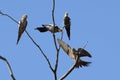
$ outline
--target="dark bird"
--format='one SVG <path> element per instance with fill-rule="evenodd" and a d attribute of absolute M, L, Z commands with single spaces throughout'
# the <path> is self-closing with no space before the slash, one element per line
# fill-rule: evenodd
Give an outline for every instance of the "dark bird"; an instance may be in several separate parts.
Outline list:
<path fill-rule="evenodd" d="M 42 25 L 42 27 L 38 27 L 34 29 L 37 30 L 39 30 L 41 32 L 45 32 L 50 31 L 52 33 L 62 32 L 62 28 L 61 30 L 58 26 L 55 25 L 55 26 L 52 24 L 48 24 L 46 25 Z"/>
<path fill-rule="evenodd" d="M 27 15 L 25 13 L 20 20 L 19 23 L 18 27 L 19 26 L 18 34 L 17 45 L 21 37 L 27 26 Z"/>
<path fill-rule="evenodd" d="M 71 24 L 70 17 L 69 18 L 67 11 L 64 16 L 64 26 L 66 30 L 67 35 L 70 41 L 70 28 Z"/>
<path fill-rule="evenodd" d="M 77 60 L 77 57 L 79 57 L 78 61 L 77 62 L 75 66 L 76 67 L 78 68 L 84 66 L 88 66 L 91 62 L 84 61 L 80 59 L 80 57 L 86 57 L 84 56 L 91 57 L 92 57 L 86 50 L 82 48 L 78 48 L 78 50 L 75 49 L 70 47 L 70 46 L 63 41 L 59 39 L 58 38 L 58 42 L 59 44 L 62 48 L 67 54 L 69 57 L 75 60 Z"/>

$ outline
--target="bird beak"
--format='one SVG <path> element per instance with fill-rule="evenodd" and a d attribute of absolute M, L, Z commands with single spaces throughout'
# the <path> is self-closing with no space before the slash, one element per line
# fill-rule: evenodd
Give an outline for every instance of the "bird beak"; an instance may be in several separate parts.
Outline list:
<path fill-rule="evenodd" d="M 62 29 L 58 29 L 58 32 L 62 32 Z"/>

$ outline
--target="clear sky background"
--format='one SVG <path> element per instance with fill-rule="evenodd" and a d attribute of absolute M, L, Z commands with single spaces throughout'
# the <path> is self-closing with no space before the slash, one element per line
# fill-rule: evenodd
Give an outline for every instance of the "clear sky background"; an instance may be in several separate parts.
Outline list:
<path fill-rule="evenodd" d="M 64 35 L 63 40 L 67 43 L 72 47 L 76 48 L 83 47 L 85 42 L 88 41 L 88 45 L 85 49 L 90 52 L 93 57 L 91 59 L 87 58 L 83 58 L 86 60 L 92 62 L 89 67 L 85 67 L 77 69 L 76 69 L 64 80 L 116 80 L 120 80 L 120 45 L 120 1 L 118 0 L 56 0 L 55 17 L 55 21 L 58 26 L 61 27 L 63 26 L 63 18 L 64 14 L 67 10 L 71 19 L 71 40 L 69 41 L 65 31 L 64 30 Z M 23 34 L 21 39 L 18 45 L 16 45 L 17 36 L 18 30 L 18 25 L 10 19 L 8 17 L 2 16 L 0 14 L 0 55 L 1 55 L 7 58 L 13 70 L 15 76 L 17 80 L 53 80 L 54 78 L 53 74 L 49 68 L 47 63 L 43 56 L 39 51 L 37 48 L 31 41 L 26 34 L 26 33 Z M 24 13 L 28 14 L 28 23 L 27 30 L 33 38 L 41 47 L 50 60 L 50 61 L 54 68 L 56 51 L 53 42 L 53 38 L 51 33 L 50 35 L 50 32 L 43 33 L 39 33 L 39 32 L 33 29 L 37 27 L 42 25 L 40 24 L 48 24 L 52 23 L 51 11 L 52 9 L 52 0 L 36 0 L 32 1 L 22 0 L 16 1 L 18 0 L 1 0 L 0 3 L 0 10 L 10 15 L 18 21 Z M 58 72 L 58 78 L 62 76 L 71 66 L 74 62 L 73 60 L 68 57 L 62 49 L 61 48 L 60 54 Z M 8 72 L 6 65 L 3 61 L 0 61 L 0 80 L 11 80 L 11 78 Z M 56 33 L 56 38 L 60 38 L 60 33 Z"/>

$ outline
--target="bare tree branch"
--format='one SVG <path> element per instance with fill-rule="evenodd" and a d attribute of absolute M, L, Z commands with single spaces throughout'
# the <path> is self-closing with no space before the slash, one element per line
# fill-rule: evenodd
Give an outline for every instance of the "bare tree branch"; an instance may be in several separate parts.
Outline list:
<path fill-rule="evenodd" d="M 18 21 L 17 21 L 13 18 L 7 14 L 6 14 L 1 11 L 0 10 L 0 14 L 4 16 L 7 16 L 8 17 L 16 23 L 19 24 Z"/>
<path fill-rule="evenodd" d="M 55 21 L 54 17 L 55 5 L 55 0 L 53 0 L 52 12 L 52 18 L 53 24 L 55 27 Z"/>
<path fill-rule="evenodd" d="M 60 45 L 59 46 L 59 47 L 57 51 L 56 57 L 56 61 L 54 71 L 57 73 L 54 75 L 58 75 L 57 74 L 58 65 L 59 57 Z M 62 41 L 63 36 L 63 32 L 62 30 L 61 39 Z"/>
<path fill-rule="evenodd" d="M 53 25 L 55 28 L 55 21 L 54 17 L 55 5 L 55 0 L 53 0 L 52 3 L 53 3 L 52 10 L 52 17 Z M 53 34 L 53 38 L 56 50 L 58 52 L 57 44 L 56 43 L 56 37 L 54 32 Z M 55 70 L 53 71 L 54 75 L 54 80 L 57 80 L 57 75 Z"/>
<path fill-rule="evenodd" d="M 30 39 L 34 44 L 40 51 L 46 60 L 48 64 L 50 69 L 53 71 L 53 69 L 51 65 L 49 60 L 41 48 L 34 40 L 30 35 L 26 29 L 25 31 L 26 33 Z M 18 21 L 13 18 L 9 15 L 4 13 L 1 11 L 0 10 L 0 14 L 4 16 L 7 16 L 8 17 L 16 23 L 19 24 Z"/>
<path fill-rule="evenodd" d="M 28 36 L 36 46 L 37 48 L 38 46 L 38 48 L 41 52 L 44 57 L 48 63 L 50 69 L 53 71 L 53 69 L 49 60 L 45 54 L 44 53 L 40 46 L 37 44 L 29 34 L 27 31 L 26 32 Z"/>
<path fill-rule="evenodd" d="M 79 59 L 78 55 L 77 58 L 75 62 L 69 70 L 58 80 L 64 80 L 75 68 L 76 64 Z M 83 46 L 83 47 L 80 52 L 80 54 L 82 50 L 86 47 L 88 42 Z"/>
<path fill-rule="evenodd" d="M 55 67 L 55 71 L 57 71 L 58 66 L 59 54 L 60 49 L 60 45 L 59 45 L 56 57 L 56 62 Z M 63 38 L 63 31 L 64 27 L 63 27 L 61 35 L 61 41 Z"/>
<path fill-rule="evenodd" d="M 56 38 L 55 34 L 53 32 L 53 38 L 56 50 L 57 54 L 56 55 L 56 61 L 54 70 L 53 74 L 54 72 L 54 79 L 57 80 L 57 71 L 58 65 L 59 55 L 60 47 L 61 46 L 57 47 Z M 55 27 L 55 20 L 54 16 L 55 6 L 55 0 L 53 0 L 52 13 L 52 18 L 53 24 Z M 61 35 L 61 41 L 63 37 L 63 29 Z M 64 30 L 64 27 L 63 28 Z"/>
<path fill-rule="evenodd" d="M 55 6 L 55 0 L 53 0 L 52 13 L 52 19 L 53 25 L 55 28 L 55 20 L 54 16 Z M 57 46 L 55 33 L 53 33 L 53 38 L 56 50 L 57 51 L 58 50 Z"/>
<path fill-rule="evenodd" d="M 53 70 L 54 76 L 54 80 L 57 80 L 57 73 L 58 61 L 59 54 L 59 50 L 57 46 L 55 33 L 53 33 L 53 37 L 54 43 L 56 50 L 57 54 L 56 55 L 56 61 L 54 71 Z M 53 0 L 52 3 L 53 3 L 52 10 L 52 20 L 54 27 L 55 25 L 54 12 L 55 10 L 55 0 Z"/>
<path fill-rule="evenodd" d="M 10 76 L 11 76 L 12 80 L 16 80 L 13 74 L 12 69 L 9 63 L 6 58 L 5 58 L 0 55 L 0 59 L 4 61 L 5 61 L 6 64 L 8 68 Z"/>

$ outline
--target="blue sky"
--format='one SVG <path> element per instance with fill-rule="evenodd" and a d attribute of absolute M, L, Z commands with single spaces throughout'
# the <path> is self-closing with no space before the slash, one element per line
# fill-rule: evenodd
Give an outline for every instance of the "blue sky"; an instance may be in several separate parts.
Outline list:
<path fill-rule="evenodd" d="M 85 67 L 77 69 L 76 69 L 64 80 L 99 80 L 97 79 L 104 80 L 119 80 L 120 78 L 119 76 L 120 72 L 119 67 L 120 69 L 120 63 L 119 65 L 120 57 L 120 36 L 119 38 L 120 30 L 120 4 L 119 6 L 120 1 L 118 0 L 98 0 L 100 1 L 92 0 L 56 0 L 55 17 L 55 21 L 58 26 L 62 27 L 63 25 L 63 18 L 64 14 L 67 10 L 71 19 L 71 40 L 69 41 L 65 31 L 64 30 L 64 35 L 63 40 L 67 43 L 72 47 L 76 48 L 83 47 L 84 43 L 88 40 L 88 44 L 85 49 L 90 52 L 93 57 L 91 59 L 87 58 L 84 58 L 85 60 L 93 62 L 92 63 L 89 67 Z M 51 71 L 48 67 L 48 65 L 43 56 L 36 47 L 31 41 L 26 34 L 26 33 L 23 34 L 21 39 L 18 45 L 16 45 L 17 36 L 18 30 L 17 24 L 8 18 L 0 15 L 0 54 L 1 55 L 7 58 L 10 63 L 13 70 L 15 76 L 17 80 L 37 80 L 41 79 L 48 80 L 52 80 L 54 79 L 53 75 Z M 19 20 L 24 13 L 28 14 L 28 23 L 27 30 L 36 42 L 38 43 L 49 58 L 51 62 L 51 63 L 54 67 L 56 53 L 54 45 L 52 35 L 48 32 L 44 33 L 40 33 L 38 32 L 33 29 L 37 27 L 42 25 L 40 24 L 47 24 L 52 23 L 51 13 L 52 5 L 52 0 L 44 0 L 38 1 L 40 0 L 30 1 L 21 1 L 23 0 L 17 1 L 16 0 L 10 1 L 3 0 L 1 1 L 0 2 L 0 10 L 10 15 L 17 20 Z M 62 76 L 69 68 L 73 63 L 74 61 L 69 58 L 64 52 L 61 48 L 59 61 L 58 74 L 58 78 Z M 4 62 L 0 60 L 0 80 L 11 80 L 11 77 L 10 77 L 6 66 Z M 56 33 L 56 38 L 60 37 L 60 33 Z"/>

